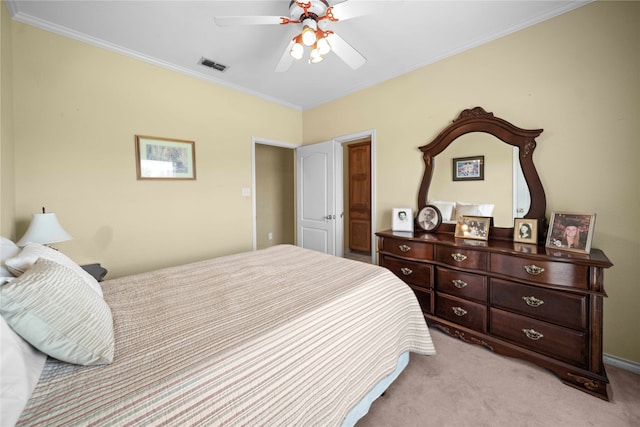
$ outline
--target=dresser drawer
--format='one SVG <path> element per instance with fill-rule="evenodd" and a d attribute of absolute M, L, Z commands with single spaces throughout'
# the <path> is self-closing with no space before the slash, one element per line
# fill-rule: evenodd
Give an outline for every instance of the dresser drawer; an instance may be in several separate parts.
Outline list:
<path fill-rule="evenodd" d="M 414 292 L 421 308 L 424 313 L 433 314 L 433 291 L 429 291 L 418 287 L 410 286 Z"/>
<path fill-rule="evenodd" d="M 486 276 L 460 272 L 440 267 L 436 267 L 436 289 L 441 292 L 464 298 L 477 300 L 485 303 L 487 299 L 487 281 Z"/>
<path fill-rule="evenodd" d="M 384 237 L 382 244 L 382 251 L 405 257 L 420 259 L 432 259 L 433 255 L 433 245 L 428 243 L 389 238 Z"/>
<path fill-rule="evenodd" d="M 432 288 L 431 277 L 432 265 L 381 255 L 381 265 L 387 268 L 407 283 L 425 288 Z"/>
<path fill-rule="evenodd" d="M 436 260 L 439 262 L 457 267 L 481 270 L 487 270 L 487 253 L 479 251 L 462 249 L 451 247 L 440 246 L 436 248 Z"/>
<path fill-rule="evenodd" d="M 490 308 L 490 319 L 489 332 L 493 335 L 521 345 L 534 351 L 545 354 L 585 368 L 587 364 L 587 337 L 586 333 L 540 321 L 494 308 Z"/>
<path fill-rule="evenodd" d="M 490 301 L 492 306 L 496 306 L 561 325 L 573 328 L 587 330 L 587 296 L 538 288 L 533 286 L 518 284 L 498 279 L 491 279 L 490 286 Z"/>
<path fill-rule="evenodd" d="M 450 296 L 437 292 L 436 295 L 436 315 L 440 317 L 477 331 L 486 332 L 486 325 L 487 311 L 486 306 Z"/>
<path fill-rule="evenodd" d="M 584 265 L 573 264 L 560 262 L 534 260 L 500 254 L 491 254 L 491 271 L 497 273 L 508 275 L 513 277 L 542 283 L 587 289 L 588 287 L 588 267 Z"/>

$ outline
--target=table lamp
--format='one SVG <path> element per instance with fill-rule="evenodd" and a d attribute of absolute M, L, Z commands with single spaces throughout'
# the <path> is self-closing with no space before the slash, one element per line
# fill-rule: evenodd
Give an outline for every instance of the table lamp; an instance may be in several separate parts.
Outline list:
<path fill-rule="evenodd" d="M 20 240 L 16 244 L 21 247 L 25 246 L 29 243 L 39 243 L 45 245 L 65 241 L 72 239 L 71 235 L 64 230 L 60 224 L 55 213 L 46 213 L 43 206 L 41 214 L 34 214 L 31 222 L 27 230 Z"/>

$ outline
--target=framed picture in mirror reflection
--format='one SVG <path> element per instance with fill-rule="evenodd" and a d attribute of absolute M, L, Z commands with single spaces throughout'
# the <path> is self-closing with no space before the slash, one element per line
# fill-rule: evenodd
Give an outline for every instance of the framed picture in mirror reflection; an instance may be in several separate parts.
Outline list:
<path fill-rule="evenodd" d="M 452 167 L 453 173 L 453 181 L 461 181 L 484 180 L 484 155 L 478 156 L 454 158 Z"/>

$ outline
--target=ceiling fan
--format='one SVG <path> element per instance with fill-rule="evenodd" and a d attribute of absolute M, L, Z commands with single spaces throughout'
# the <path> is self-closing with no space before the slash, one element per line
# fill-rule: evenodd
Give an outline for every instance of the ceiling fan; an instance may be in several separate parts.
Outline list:
<path fill-rule="evenodd" d="M 328 23 L 341 21 L 375 12 L 378 7 L 375 2 L 346 1 L 332 6 L 325 0 L 291 0 L 289 7 L 289 17 L 277 16 L 218 16 L 213 18 L 218 26 L 245 25 L 277 25 L 300 24 L 301 30 L 289 43 L 275 69 L 276 72 L 283 72 L 289 69 L 294 61 L 303 57 L 306 45 L 310 50 L 309 63 L 319 63 L 325 55 L 332 51 L 349 66 L 353 69 L 359 68 L 366 62 L 366 58 L 348 43 L 334 32 L 327 29 Z"/>

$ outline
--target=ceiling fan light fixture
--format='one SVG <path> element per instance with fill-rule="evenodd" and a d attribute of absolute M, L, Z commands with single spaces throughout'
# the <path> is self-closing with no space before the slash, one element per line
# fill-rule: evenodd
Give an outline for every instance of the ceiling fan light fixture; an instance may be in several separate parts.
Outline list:
<path fill-rule="evenodd" d="M 307 46 L 312 46 L 316 41 L 316 37 L 317 23 L 313 18 L 308 18 L 303 21 L 303 29 L 301 35 L 303 44 Z"/>
<path fill-rule="evenodd" d="M 323 60 L 323 56 L 320 53 L 318 49 L 314 46 L 310 54 L 309 63 L 318 63 L 322 61 Z"/>
<path fill-rule="evenodd" d="M 290 54 L 293 59 L 301 59 L 304 55 L 304 46 L 302 46 L 302 36 L 303 35 L 299 34 L 293 39 L 293 46 L 291 46 L 291 50 L 289 52 L 289 56 Z"/>
<path fill-rule="evenodd" d="M 303 57 L 304 53 L 304 48 L 302 44 L 301 44 L 297 39 L 295 43 L 292 47 L 290 51 L 290 55 L 295 59 L 300 59 Z"/>
<path fill-rule="evenodd" d="M 318 39 L 316 43 L 317 48 L 320 55 L 325 55 L 331 51 L 331 47 L 327 39 L 323 37 L 323 38 Z"/>

